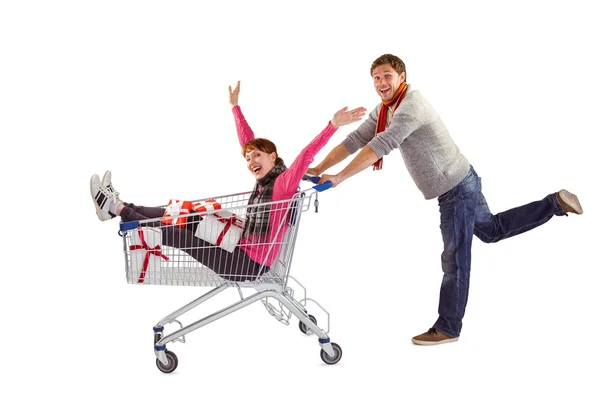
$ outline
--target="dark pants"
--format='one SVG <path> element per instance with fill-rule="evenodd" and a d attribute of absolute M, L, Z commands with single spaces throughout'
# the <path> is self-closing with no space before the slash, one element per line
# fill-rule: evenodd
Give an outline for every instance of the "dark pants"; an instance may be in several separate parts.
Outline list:
<path fill-rule="evenodd" d="M 180 249 L 227 280 L 238 281 L 255 280 L 259 275 L 261 264 L 254 261 L 238 246 L 231 253 L 217 246 L 211 244 L 195 236 L 194 230 L 200 220 L 200 216 L 193 216 L 184 227 L 168 226 L 157 221 L 151 225 L 161 227 L 163 244 L 164 245 Z M 140 221 L 162 217 L 164 213 L 164 208 L 137 206 L 131 203 L 125 203 L 120 215 L 123 221 Z M 261 272 L 265 273 L 269 268 L 265 266 Z"/>
<path fill-rule="evenodd" d="M 484 242 L 491 243 L 523 233 L 543 224 L 556 215 L 565 215 L 557 200 L 556 194 L 550 194 L 541 200 L 496 214 L 491 213 L 481 190 L 481 180 L 472 167 L 462 182 L 438 198 L 444 247 L 441 259 L 444 274 L 440 290 L 439 317 L 433 327 L 450 337 L 458 337 L 462 328 L 462 320 L 465 313 L 468 295 L 471 265 L 471 246 L 474 235 Z"/>

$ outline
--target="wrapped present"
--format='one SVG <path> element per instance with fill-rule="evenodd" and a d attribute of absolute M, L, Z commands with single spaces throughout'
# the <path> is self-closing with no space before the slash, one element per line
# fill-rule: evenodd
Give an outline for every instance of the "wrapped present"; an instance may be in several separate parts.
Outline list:
<path fill-rule="evenodd" d="M 196 230 L 195 236 L 207 242 L 220 247 L 229 252 L 233 252 L 240 240 L 244 226 L 244 221 L 235 214 L 227 211 L 219 211 L 207 215 L 200 221 Z"/>
<path fill-rule="evenodd" d="M 129 283 L 144 283 L 147 278 L 156 279 L 159 273 L 162 259 L 168 260 L 168 257 L 163 254 L 161 249 L 162 239 L 162 232 L 160 228 L 146 227 L 138 227 L 136 231 L 131 231 L 131 243 L 129 247 L 130 262 L 127 276 Z"/>
<path fill-rule="evenodd" d="M 168 204 L 165 210 L 163 217 L 178 217 L 176 218 L 165 218 L 161 219 L 161 223 L 169 225 L 181 226 L 185 224 L 187 218 L 187 214 L 191 213 L 193 209 L 192 202 L 188 201 L 184 201 L 171 199 Z"/>
<path fill-rule="evenodd" d="M 192 208 L 194 212 L 199 213 L 201 214 L 199 215 L 204 215 L 209 211 L 219 210 L 221 209 L 221 205 L 214 199 L 207 199 L 207 200 L 195 202 L 192 203 Z"/>

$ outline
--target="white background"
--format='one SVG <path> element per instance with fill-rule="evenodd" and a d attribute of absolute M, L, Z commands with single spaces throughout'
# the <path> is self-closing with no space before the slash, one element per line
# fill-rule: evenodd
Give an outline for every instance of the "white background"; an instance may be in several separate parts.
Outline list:
<path fill-rule="evenodd" d="M 2 272 L 2 382 L 11 399 L 57 397 L 68 399 L 197 397 L 208 398 L 423 398 L 469 399 L 512 398 L 597 398 L 599 309 L 597 160 L 599 63 L 597 42 L 600 32 L 590 1 L 431 2 L 427 1 L 171 2 L 121 1 L 4 1 L 0 7 L 0 113 L 3 229 Z M 436 200 L 425 201 L 406 172 L 398 151 L 385 157 L 382 172 L 365 171 L 322 195 L 320 212 L 305 214 L 291 273 L 308 288 L 308 294 L 331 312 L 331 337 L 345 352 L 336 366 L 322 364 L 316 336 L 303 337 L 294 318 L 289 327 L 278 323 L 257 303 L 188 335 L 186 344 L 168 345 L 180 357 L 177 372 L 166 376 L 156 369 L 152 343 L 152 326 L 164 316 L 209 289 L 127 285 L 117 221 L 99 223 L 89 193 L 89 176 L 112 169 L 114 184 L 125 200 L 147 205 L 165 204 L 170 198 L 197 198 L 252 189 L 253 181 L 239 152 L 226 86 L 242 80 L 240 104 L 256 135 L 273 139 L 288 164 L 342 106 L 374 108 L 379 103 L 368 72 L 372 61 L 383 53 L 394 53 L 406 61 L 408 81 L 431 101 L 461 149 L 482 177 L 484 192 L 494 213 L 539 199 L 564 187 L 579 195 L 586 214 L 554 219 L 534 231 L 491 246 L 474 241 L 470 298 L 460 341 L 445 346 L 417 347 L 409 339 L 431 327 L 437 316 L 442 244 Z M 181 322 L 187 323 L 237 299 L 234 289 Z M 358 124 L 341 128 L 317 157 L 318 162 Z"/>

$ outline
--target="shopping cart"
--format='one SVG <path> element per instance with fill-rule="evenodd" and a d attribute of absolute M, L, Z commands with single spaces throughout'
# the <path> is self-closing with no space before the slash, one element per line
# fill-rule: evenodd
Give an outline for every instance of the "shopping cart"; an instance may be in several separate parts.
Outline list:
<path fill-rule="evenodd" d="M 166 347 L 168 343 L 177 341 L 185 343 L 185 335 L 260 300 L 268 312 L 278 321 L 288 325 L 292 315 L 298 318 L 300 331 L 307 335 L 316 334 L 321 350 L 321 359 L 327 364 L 335 364 L 342 358 L 342 348 L 329 339 L 329 313 L 316 301 L 306 297 L 306 289 L 289 274 L 302 214 L 309 209 L 314 196 L 315 211 L 318 212 L 318 193 L 331 187 L 331 181 L 298 192 L 289 200 L 249 205 L 250 192 L 213 197 L 194 201 L 194 211 L 187 214 L 172 214 L 166 217 L 121 223 L 119 233 L 123 238 L 127 282 L 132 284 L 169 285 L 215 287 L 213 289 L 163 318 L 154 327 L 154 350 L 158 369 L 165 373 L 173 372 L 178 366 L 178 357 Z M 182 315 L 229 288 L 236 288 L 240 297 L 239 301 L 186 326 L 176 319 Z M 246 230 L 246 220 L 265 218 L 269 214 L 269 234 L 255 234 Z M 316 305 L 327 318 L 327 331 L 317 326 L 317 319 L 305 309 L 309 302 Z M 175 322 L 180 328 L 166 335 L 165 325 Z M 241 288 L 251 288 L 256 290 L 252 295 L 245 297 Z M 318 183 L 319 177 L 305 175 L 303 180 Z M 296 287 L 302 288 L 303 295 L 295 297 Z M 254 261 L 246 255 L 251 253 L 259 262 Z"/>

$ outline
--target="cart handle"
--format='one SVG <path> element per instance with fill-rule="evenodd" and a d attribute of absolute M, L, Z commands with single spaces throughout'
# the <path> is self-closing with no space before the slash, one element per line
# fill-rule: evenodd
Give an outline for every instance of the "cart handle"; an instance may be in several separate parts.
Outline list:
<path fill-rule="evenodd" d="M 328 181 L 325 182 L 319 185 L 314 186 L 313 189 L 318 190 L 316 191 L 320 192 L 324 191 L 332 187 L 332 182 Z M 306 174 L 303 176 L 303 180 L 307 181 L 311 181 L 313 183 L 317 184 L 321 178 L 320 177 Z"/>

